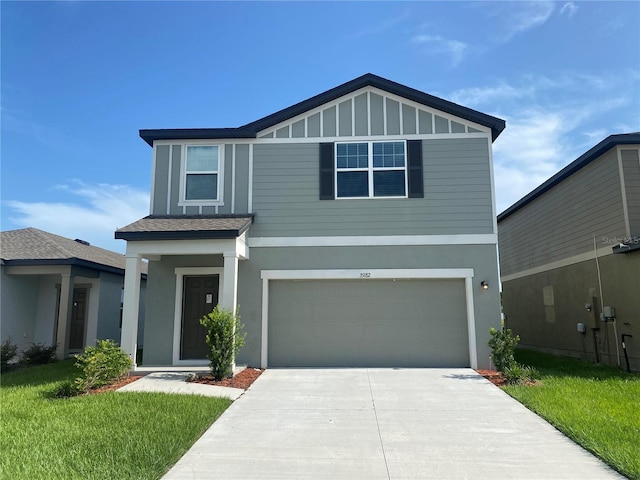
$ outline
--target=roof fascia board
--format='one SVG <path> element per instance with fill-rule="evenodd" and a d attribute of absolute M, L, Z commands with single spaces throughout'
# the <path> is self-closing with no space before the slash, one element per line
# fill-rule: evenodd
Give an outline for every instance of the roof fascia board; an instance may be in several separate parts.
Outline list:
<path fill-rule="evenodd" d="M 542 184 L 502 212 L 497 218 L 498 223 L 505 219 L 557 185 L 581 169 L 595 160 L 614 147 L 621 145 L 640 144 L 640 133 L 627 134 L 611 135 L 593 147 L 561 170 Z"/>
<path fill-rule="evenodd" d="M 73 269 L 77 267 L 92 270 L 103 271 L 120 275 L 124 275 L 124 269 L 114 267 L 76 258 L 70 258 L 66 259 L 24 259 L 6 260 L 5 263 L 7 267 L 46 267 L 40 274 L 59 274 L 63 272 L 54 268 L 48 269 L 47 267 L 65 266 Z M 24 270 L 24 274 L 29 274 L 28 270 Z M 20 271 L 14 269 L 13 272 Z"/>
<path fill-rule="evenodd" d="M 155 231 L 143 232 L 116 232 L 115 238 L 130 241 L 143 241 L 166 240 L 182 240 L 205 239 L 233 239 L 238 237 L 247 229 L 241 230 L 207 231 Z"/>
<path fill-rule="evenodd" d="M 173 139 L 177 140 L 203 138 L 215 139 L 224 138 L 255 138 L 257 132 L 265 130 L 277 124 L 282 123 L 313 109 L 350 94 L 360 89 L 370 86 L 391 94 L 407 99 L 457 117 L 483 125 L 491 129 L 493 141 L 497 138 L 505 127 L 505 121 L 503 120 L 431 95 L 369 73 L 314 96 L 310 98 L 238 128 L 190 129 L 147 129 L 139 131 L 140 136 L 152 147 L 154 140 L 166 140 Z"/>

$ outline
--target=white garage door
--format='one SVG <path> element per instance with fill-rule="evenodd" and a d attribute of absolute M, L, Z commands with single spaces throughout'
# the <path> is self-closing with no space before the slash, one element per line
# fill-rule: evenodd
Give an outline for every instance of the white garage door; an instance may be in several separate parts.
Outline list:
<path fill-rule="evenodd" d="M 274 280 L 269 283 L 268 365 L 272 367 L 296 366 L 359 367 L 468 367 L 470 363 L 464 280 L 451 279 L 439 280 L 405 279 L 389 280 Z"/>

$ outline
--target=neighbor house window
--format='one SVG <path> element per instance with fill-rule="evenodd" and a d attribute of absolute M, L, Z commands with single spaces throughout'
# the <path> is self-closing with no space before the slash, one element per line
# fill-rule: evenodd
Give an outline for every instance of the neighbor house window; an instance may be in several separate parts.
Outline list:
<path fill-rule="evenodd" d="M 392 142 L 373 142 L 337 143 L 335 152 L 336 166 L 336 198 L 395 197 L 406 197 L 406 146 L 404 141 L 394 141 Z"/>
<path fill-rule="evenodd" d="M 184 196 L 186 201 L 214 201 L 218 200 L 219 181 L 220 171 L 219 146 L 199 145 L 191 145 L 186 147 L 186 162 L 185 173 Z"/>

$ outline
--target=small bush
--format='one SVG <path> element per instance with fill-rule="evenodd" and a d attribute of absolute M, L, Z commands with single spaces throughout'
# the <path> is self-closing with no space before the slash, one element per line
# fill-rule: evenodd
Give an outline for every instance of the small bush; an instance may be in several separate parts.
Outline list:
<path fill-rule="evenodd" d="M 11 335 L 0 345 L 0 371 L 5 371 L 8 365 L 17 355 L 17 347 L 14 343 L 13 345 Z"/>
<path fill-rule="evenodd" d="M 30 347 L 22 352 L 20 362 L 28 366 L 48 364 L 57 361 L 56 355 L 57 343 L 47 347 L 44 343 L 32 343 Z"/>
<path fill-rule="evenodd" d="M 517 334 L 514 338 L 510 329 L 498 330 L 494 328 L 490 328 L 491 339 L 489 340 L 488 344 L 491 349 L 491 358 L 497 371 L 504 373 L 506 369 L 515 366 L 516 360 L 515 362 L 514 354 L 515 348 L 521 338 Z"/>
<path fill-rule="evenodd" d="M 520 384 L 533 382 L 541 378 L 540 374 L 535 368 L 515 362 L 510 367 L 506 367 L 503 373 L 506 379 L 508 384 Z"/>
<path fill-rule="evenodd" d="M 70 380 L 66 380 L 59 384 L 53 391 L 49 392 L 47 396 L 53 398 L 68 398 L 79 395 L 81 393 L 76 382 Z"/>
<path fill-rule="evenodd" d="M 240 318 L 237 312 L 234 314 L 231 310 L 221 309 L 218 304 L 213 311 L 202 318 L 199 322 L 206 328 L 206 341 L 209 347 L 208 360 L 209 358 L 212 374 L 216 380 L 221 380 L 233 376 L 233 364 L 235 356 L 239 350 L 244 344 L 246 333 L 241 334 L 240 331 L 245 327 L 240 322 Z"/>
<path fill-rule="evenodd" d="M 75 384 L 78 390 L 86 392 L 92 389 L 101 387 L 123 378 L 127 375 L 133 364 L 127 353 L 112 340 L 99 340 L 95 347 L 87 347 L 85 353 L 75 356 L 76 360 L 75 366 L 82 370 L 83 374 L 76 379 Z"/>

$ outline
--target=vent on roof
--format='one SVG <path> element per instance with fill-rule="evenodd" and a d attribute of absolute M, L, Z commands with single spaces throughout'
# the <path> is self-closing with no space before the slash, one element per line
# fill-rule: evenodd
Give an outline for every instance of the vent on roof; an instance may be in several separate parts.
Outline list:
<path fill-rule="evenodd" d="M 88 241 L 80 239 L 75 239 L 74 241 L 83 245 L 90 246 L 90 243 Z"/>

